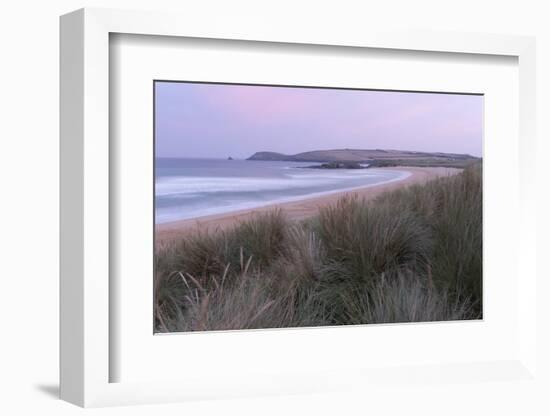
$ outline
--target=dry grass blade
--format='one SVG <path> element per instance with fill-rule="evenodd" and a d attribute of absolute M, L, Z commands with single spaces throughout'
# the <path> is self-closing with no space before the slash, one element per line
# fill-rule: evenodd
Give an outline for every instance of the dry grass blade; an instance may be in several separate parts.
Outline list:
<path fill-rule="evenodd" d="M 187 273 L 188 278 L 192 280 L 191 281 L 202 291 L 205 291 L 204 287 L 200 284 L 198 280 L 194 278 L 191 274 Z"/>

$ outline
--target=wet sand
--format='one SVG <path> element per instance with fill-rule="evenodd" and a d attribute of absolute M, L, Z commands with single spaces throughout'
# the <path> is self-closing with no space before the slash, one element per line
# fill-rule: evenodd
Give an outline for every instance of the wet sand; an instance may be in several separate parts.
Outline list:
<path fill-rule="evenodd" d="M 401 188 L 413 184 L 423 183 L 436 177 L 452 175 L 460 173 L 462 169 L 437 167 L 394 167 L 381 169 L 411 172 L 411 175 L 401 180 L 388 183 L 384 183 L 315 197 L 306 197 L 297 201 L 277 203 L 257 208 L 236 211 L 183 220 L 160 224 L 156 226 L 156 243 L 165 242 L 179 238 L 196 229 L 207 230 L 223 229 L 250 218 L 258 213 L 266 212 L 279 207 L 290 220 L 302 220 L 316 215 L 320 208 L 333 204 L 342 196 L 355 194 L 366 199 L 372 199 L 385 192 Z"/>

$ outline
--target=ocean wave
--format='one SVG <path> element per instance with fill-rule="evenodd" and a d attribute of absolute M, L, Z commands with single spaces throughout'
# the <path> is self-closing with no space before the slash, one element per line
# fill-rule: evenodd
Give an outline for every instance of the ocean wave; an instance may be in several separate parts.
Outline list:
<path fill-rule="evenodd" d="M 397 181 L 410 176 L 408 171 L 387 171 L 372 172 L 362 177 L 352 177 L 345 175 L 343 181 L 339 175 L 317 175 L 306 174 L 296 177 L 264 178 L 218 177 L 164 177 L 156 183 L 156 193 L 157 205 L 155 217 L 158 224 L 183 219 L 199 218 L 203 216 L 262 207 L 270 204 L 294 201 L 345 191 Z M 158 202 L 173 200 L 165 205 Z"/>
<path fill-rule="evenodd" d="M 314 187 L 346 185 L 349 180 L 357 180 L 361 179 L 370 180 L 383 180 L 395 177 L 395 172 L 353 171 L 340 172 L 319 170 L 315 172 L 285 173 L 279 177 L 272 178 L 266 177 L 259 177 L 255 178 L 247 177 L 177 176 L 167 176 L 158 178 L 155 185 L 155 193 L 157 197 L 180 196 L 188 194 L 198 194 L 220 192 L 253 192 L 287 190 Z"/>
<path fill-rule="evenodd" d="M 201 193 L 232 192 L 250 192 L 271 191 L 337 184 L 338 177 L 300 177 L 299 175 L 279 178 L 258 178 L 236 177 L 166 177 L 156 182 L 155 189 L 156 196 L 180 195 Z"/>

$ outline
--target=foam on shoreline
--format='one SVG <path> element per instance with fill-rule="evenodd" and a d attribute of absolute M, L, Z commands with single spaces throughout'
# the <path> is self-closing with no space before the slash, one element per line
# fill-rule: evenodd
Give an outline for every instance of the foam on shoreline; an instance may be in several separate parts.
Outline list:
<path fill-rule="evenodd" d="M 173 222 L 178 222 L 184 220 L 199 220 L 202 218 L 217 215 L 229 214 L 246 210 L 261 208 L 272 205 L 281 204 L 292 202 L 303 201 L 350 191 L 384 185 L 395 182 L 401 181 L 410 177 L 412 173 L 407 171 L 383 169 L 383 173 L 397 174 L 398 176 L 390 179 L 372 183 L 349 187 L 334 189 L 326 191 L 316 192 L 293 196 L 289 196 L 280 198 L 274 198 L 263 201 L 255 201 L 243 202 L 226 207 L 212 207 L 207 209 L 203 209 L 201 215 L 192 214 L 187 216 L 179 214 L 177 219 L 172 219 L 164 220 L 157 218 L 156 224 L 169 224 Z M 377 169 L 373 169 L 368 173 L 376 173 Z"/>

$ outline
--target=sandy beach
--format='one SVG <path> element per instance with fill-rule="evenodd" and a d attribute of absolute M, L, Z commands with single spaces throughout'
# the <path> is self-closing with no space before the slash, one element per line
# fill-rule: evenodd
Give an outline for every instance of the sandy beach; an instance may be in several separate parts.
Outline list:
<path fill-rule="evenodd" d="M 156 225 L 156 242 L 164 242 L 179 238 L 199 227 L 203 230 L 222 229 L 248 219 L 258 213 L 269 211 L 275 208 L 281 208 L 289 220 L 301 220 L 316 215 L 320 208 L 335 203 L 338 199 L 347 194 L 355 194 L 368 199 L 372 199 L 385 192 L 414 184 L 423 183 L 437 177 L 458 174 L 462 169 L 437 167 L 393 167 L 380 169 L 394 170 L 410 172 L 410 176 L 398 181 L 376 185 L 314 197 L 306 197 L 298 201 L 278 203 L 262 207 L 219 214 L 190 219 L 171 222 Z"/>

